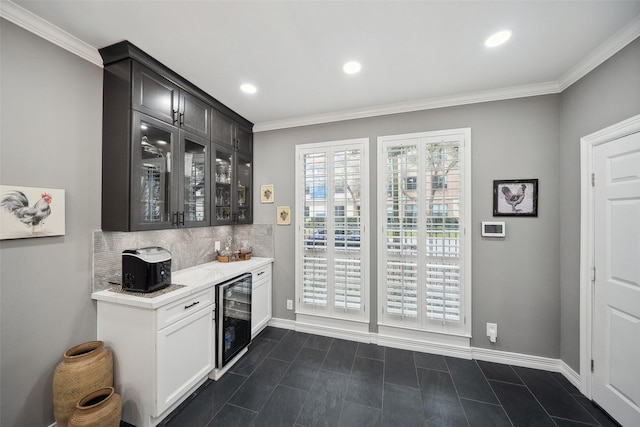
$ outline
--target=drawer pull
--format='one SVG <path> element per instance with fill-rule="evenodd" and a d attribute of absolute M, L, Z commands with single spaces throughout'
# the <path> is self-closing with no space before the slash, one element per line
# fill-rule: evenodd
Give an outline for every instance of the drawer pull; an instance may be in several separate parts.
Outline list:
<path fill-rule="evenodd" d="M 185 305 L 184 308 L 184 309 L 188 309 L 200 303 L 198 302 L 200 301 L 196 301 L 189 305 Z"/>
<path fill-rule="evenodd" d="M 262 271 L 258 273 L 257 276 L 259 276 L 265 273 L 265 271 Z"/>

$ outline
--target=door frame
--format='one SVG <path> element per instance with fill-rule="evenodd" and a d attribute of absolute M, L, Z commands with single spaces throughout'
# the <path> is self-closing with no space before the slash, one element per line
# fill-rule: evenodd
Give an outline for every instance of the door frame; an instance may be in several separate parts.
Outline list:
<path fill-rule="evenodd" d="M 592 351 L 594 296 L 594 283 L 593 271 L 595 263 L 594 256 L 595 251 L 594 240 L 594 188 L 592 184 L 593 160 L 593 150 L 597 146 L 640 131 L 640 114 L 588 135 L 581 138 L 581 218 L 580 249 L 580 390 L 587 398 L 592 399 L 592 374 L 591 369 Z"/>

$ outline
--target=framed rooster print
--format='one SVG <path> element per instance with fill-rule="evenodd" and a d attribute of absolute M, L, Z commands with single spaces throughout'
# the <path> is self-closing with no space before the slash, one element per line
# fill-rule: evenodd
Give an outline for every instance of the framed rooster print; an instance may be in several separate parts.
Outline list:
<path fill-rule="evenodd" d="M 522 180 L 493 180 L 493 216 L 514 216 L 537 217 L 538 213 L 538 179 L 526 179 Z"/>
<path fill-rule="evenodd" d="M 59 236 L 65 234 L 65 190 L 59 189 L 5 185 L 0 185 L 0 240 L 40 237 Z"/>

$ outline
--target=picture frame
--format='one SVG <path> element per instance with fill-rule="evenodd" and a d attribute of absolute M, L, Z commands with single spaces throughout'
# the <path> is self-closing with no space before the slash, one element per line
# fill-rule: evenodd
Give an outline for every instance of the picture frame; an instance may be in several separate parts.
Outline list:
<path fill-rule="evenodd" d="M 260 193 L 261 203 L 274 203 L 274 185 L 270 184 L 268 185 L 263 185 L 262 184 Z"/>
<path fill-rule="evenodd" d="M 65 236 L 65 190 L 40 187 L 31 187 L 11 185 L 0 185 L 0 240 L 58 236 Z"/>
<path fill-rule="evenodd" d="M 538 217 L 538 179 L 519 179 L 515 180 L 493 180 L 493 216 L 511 216 L 534 217 Z"/>
<path fill-rule="evenodd" d="M 291 223 L 291 210 L 290 206 L 278 206 L 276 211 L 277 219 L 277 224 L 280 225 L 290 225 Z"/>

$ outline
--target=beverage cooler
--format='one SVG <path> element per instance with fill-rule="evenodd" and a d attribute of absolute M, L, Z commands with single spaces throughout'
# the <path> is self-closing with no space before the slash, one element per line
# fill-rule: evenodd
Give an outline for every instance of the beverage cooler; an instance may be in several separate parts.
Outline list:
<path fill-rule="evenodd" d="M 251 340 L 251 308 L 252 274 L 246 273 L 221 284 L 217 285 L 216 300 L 216 367 L 220 370 L 241 351 L 248 346 Z"/>

